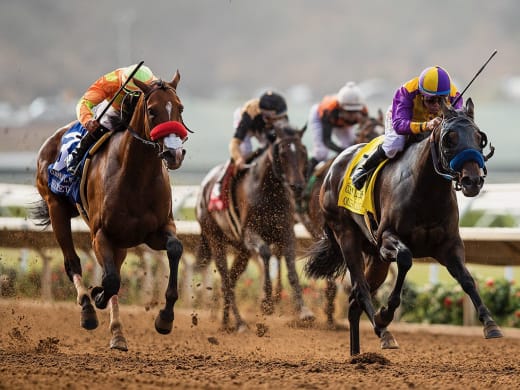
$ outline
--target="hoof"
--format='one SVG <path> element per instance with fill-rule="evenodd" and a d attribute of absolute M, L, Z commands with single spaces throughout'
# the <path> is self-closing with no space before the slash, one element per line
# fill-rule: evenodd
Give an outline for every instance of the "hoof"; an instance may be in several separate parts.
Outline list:
<path fill-rule="evenodd" d="M 493 325 L 489 325 L 484 328 L 484 335 L 485 339 L 499 338 L 503 338 L 503 334 L 500 329 L 496 324 L 491 324 Z"/>
<path fill-rule="evenodd" d="M 161 310 L 155 320 L 155 328 L 158 333 L 165 335 L 171 333 L 171 331 L 173 327 L 173 315 L 171 319 L 166 317 L 169 317 L 165 315 L 163 310 Z"/>
<path fill-rule="evenodd" d="M 87 303 L 89 304 L 84 305 L 81 312 L 81 325 L 84 329 L 89 330 L 91 330 L 96 329 L 99 323 L 97 317 L 95 310 L 91 303 Z"/>
<path fill-rule="evenodd" d="M 313 312 L 308 308 L 305 306 L 303 306 L 300 312 L 299 319 L 299 320 L 304 321 L 313 321 L 315 320 L 315 316 Z"/>
<path fill-rule="evenodd" d="M 127 351 L 128 349 L 127 345 L 126 340 L 122 335 L 117 335 L 119 336 L 115 336 L 111 339 L 110 346 L 111 349 L 115 349 L 123 351 Z"/>
<path fill-rule="evenodd" d="M 249 329 L 249 327 L 244 323 L 237 325 L 237 333 L 241 334 L 247 332 Z"/>
<path fill-rule="evenodd" d="M 104 290 L 102 287 L 98 286 L 93 288 L 91 292 L 91 296 L 95 303 L 95 306 L 99 309 L 104 309 L 107 307 L 108 301 L 104 299 Z"/>
<path fill-rule="evenodd" d="M 381 332 L 381 349 L 399 349 L 399 346 L 397 342 L 393 336 L 389 331 L 385 330 Z"/>
<path fill-rule="evenodd" d="M 274 312 L 274 306 L 272 301 L 270 300 L 264 299 L 263 301 L 262 299 L 261 307 L 262 313 L 266 315 L 272 315 Z"/>

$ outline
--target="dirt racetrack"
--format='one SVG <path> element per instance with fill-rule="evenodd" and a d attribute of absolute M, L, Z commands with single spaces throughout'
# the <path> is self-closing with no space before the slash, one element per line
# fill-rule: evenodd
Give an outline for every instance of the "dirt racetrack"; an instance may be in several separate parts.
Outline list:
<path fill-rule="evenodd" d="M 98 312 L 100 326 L 92 332 L 79 327 L 79 307 L 71 303 L 44 303 L 14 299 L 0 301 L 0 389 L 85 389 L 221 388 L 336 389 L 520 389 L 520 368 L 518 354 L 520 350 L 520 329 L 504 329 L 505 339 L 483 340 L 481 327 L 422 326 L 407 324 L 394 324 L 391 329 L 402 347 L 398 350 L 380 350 L 378 340 L 365 322 L 362 326 L 362 353 L 354 362 L 349 356 L 348 332 L 344 329 L 333 331 L 324 329 L 320 317 L 312 328 L 294 328 L 292 318 L 279 315 L 267 317 L 246 313 L 251 330 L 243 334 L 227 334 L 218 330 L 219 321 L 211 318 L 210 313 L 177 309 L 174 332 L 166 336 L 156 333 L 152 324 L 158 309 L 147 310 L 138 306 L 122 306 L 121 317 L 129 347 L 128 353 L 109 349 L 108 312 Z"/>

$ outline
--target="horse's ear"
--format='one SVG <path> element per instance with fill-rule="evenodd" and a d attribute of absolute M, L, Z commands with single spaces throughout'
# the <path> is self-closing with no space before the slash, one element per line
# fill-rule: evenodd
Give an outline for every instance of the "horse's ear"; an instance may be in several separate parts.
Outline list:
<path fill-rule="evenodd" d="M 378 111 L 378 121 L 381 123 L 385 122 L 384 121 L 384 116 L 383 112 L 381 108 L 379 108 Z"/>
<path fill-rule="evenodd" d="M 467 102 L 466 100 L 465 110 L 468 116 L 473 120 L 474 120 L 474 105 L 471 98 L 468 98 Z"/>
<path fill-rule="evenodd" d="M 306 122 L 302 129 L 300 131 L 300 137 L 304 137 L 303 136 L 307 128 L 308 124 L 308 122 Z"/>
<path fill-rule="evenodd" d="M 178 70 L 176 70 L 176 72 L 170 84 L 174 89 L 176 89 L 179 81 L 180 81 L 180 74 Z"/>
<path fill-rule="evenodd" d="M 447 104 L 445 100 L 443 99 L 441 99 L 441 109 L 443 113 L 443 116 L 447 118 L 452 117 L 456 114 L 455 109 L 450 105 L 452 104 Z"/>
<path fill-rule="evenodd" d="M 133 78 L 133 81 L 136 86 L 144 93 L 146 94 L 148 92 L 150 88 L 146 83 L 142 82 L 139 80 L 135 78 Z"/>

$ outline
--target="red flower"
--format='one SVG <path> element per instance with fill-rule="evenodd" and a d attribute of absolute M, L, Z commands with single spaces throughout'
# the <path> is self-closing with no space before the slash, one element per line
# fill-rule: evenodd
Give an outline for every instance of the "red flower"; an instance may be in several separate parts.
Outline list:
<path fill-rule="evenodd" d="M 444 306 L 448 308 L 451 307 L 452 303 L 452 299 L 448 296 L 444 298 Z"/>
<path fill-rule="evenodd" d="M 493 287 L 495 283 L 494 279 L 490 277 L 490 278 L 487 279 L 485 283 L 487 285 L 485 286 L 492 287 Z"/>
<path fill-rule="evenodd" d="M 515 316 L 516 318 L 520 318 L 520 310 L 518 310 L 515 312 Z"/>

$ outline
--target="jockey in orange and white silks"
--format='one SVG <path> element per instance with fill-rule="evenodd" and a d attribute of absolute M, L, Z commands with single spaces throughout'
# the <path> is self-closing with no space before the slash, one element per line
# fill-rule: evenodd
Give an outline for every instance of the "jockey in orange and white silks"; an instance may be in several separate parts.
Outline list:
<path fill-rule="evenodd" d="M 395 92 L 392 104 L 387 111 L 385 118 L 385 133 L 383 142 L 373 154 L 359 165 L 352 175 L 352 183 L 358 189 L 362 189 L 368 173 L 386 158 L 393 158 L 404 149 L 408 136 L 414 134 L 431 131 L 441 124 L 441 101 L 450 104 L 454 103 L 460 94 L 452 82 L 448 72 L 439 66 L 433 66 L 423 70 L 420 75 L 406 82 Z M 461 97 L 453 108 L 458 109 L 464 104 Z"/>
<path fill-rule="evenodd" d="M 308 177 L 310 175 L 317 164 L 328 159 L 331 151 L 337 154 L 341 152 L 348 147 L 355 143 L 356 136 L 355 132 L 357 127 L 364 117 L 368 115 L 368 109 L 361 92 L 358 86 L 353 82 L 347 82 L 336 95 L 329 95 L 324 97 L 321 102 L 312 106 L 309 113 L 308 121 L 312 135 L 313 147 L 312 156 L 309 162 L 308 169 Z"/>
<path fill-rule="evenodd" d="M 139 90 L 133 81 L 128 82 L 122 92 L 107 111 L 104 118 L 102 118 L 100 123 L 92 125 L 92 121 L 95 120 L 95 112 L 104 109 L 108 103 L 114 96 L 123 84 L 127 81 L 128 77 L 137 65 L 132 65 L 127 67 L 116 69 L 104 75 L 95 81 L 86 91 L 79 101 L 76 107 L 76 111 L 77 117 L 81 124 L 90 132 L 101 125 L 108 127 L 109 123 L 108 118 L 115 115 L 119 115 L 122 101 L 127 94 L 132 94 L 138 92 Z M 148 66 L 142 65 L 133 77 L 133 78 L 148 84 L 157 79 Z"/>
<path fill-rule="evenodd" d="M 117 69 L 104 75 L 98 79 L 91 85 L 80 99 L 76 107 L 76 112 L 78 120 L 81 124 L 88 132 L 83 137 L 78 145 L 67 158 L 67 170 L 73 175 L 77 176 L 81 161 L 88 150 L 102 135 L 102 127 L 111 131 L 111 118 L 120 116 L 121 105 L 127 95 L 139 93 L 139 89 L 132 80 L 136 79 L 144 83 L 149 84 L 157 79 L 148 66 L 141 65 L 130 81 L 125 86 L 105 113 L 103 117 L 98 120 L 96 117 L 96 113 L 100 114 L 106 107 L 138 65 L 132 65 L 127 67 Z"/>

